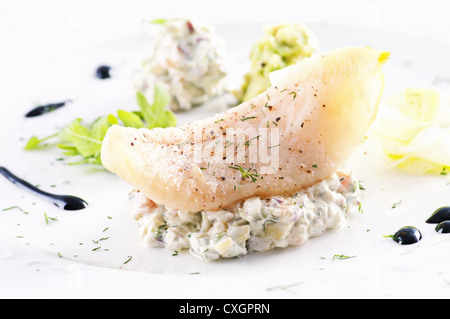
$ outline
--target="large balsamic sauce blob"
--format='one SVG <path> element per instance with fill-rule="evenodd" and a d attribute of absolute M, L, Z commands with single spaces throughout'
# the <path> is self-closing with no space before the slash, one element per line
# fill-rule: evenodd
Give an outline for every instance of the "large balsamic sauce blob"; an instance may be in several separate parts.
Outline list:
<path fill-rule="evenodd" d="M 426 220 L 426 223 L 440 223 L 447 220 L 450 220 L 450 206 L 443 206 L 445 207 L 441 207 L 434 211 L 432 215 Z"/>
<path fill-rule="evenodd" d="M 87 207 L 87 203 L 82 199 L 78 197 L 69 195 L 59 195 L 46 192 L 32 185 L 28 182 L 18 177 L 5 168 L 0 166 L 0 173 L 5 177 L 11 182 L 19 186 L 25 187 L 27 189 L 46 199 L 51 201 L 54 205 L 65 210 L 79 210 L 83 209 Z"/>

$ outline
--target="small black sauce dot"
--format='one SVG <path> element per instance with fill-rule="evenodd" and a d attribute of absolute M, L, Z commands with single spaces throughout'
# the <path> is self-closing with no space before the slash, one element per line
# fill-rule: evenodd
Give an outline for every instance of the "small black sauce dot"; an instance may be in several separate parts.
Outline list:
<path fill-rule="evenodd" d="M 111 67 L 106 65 L 100 65 L 96 70 L 96 77 L 100 79 L 107 79 L 111 77 Z"/>
<path fill-rule="evenodd" d="M 437 225 L 436 226 L 435 231 L 439 233 L 450 233 L 450 220 L 446 220 L 446 221 L 441 222 Z"/>
<path fill-rule="evenodd" d="M 418 242 L 422 239 L 422 235 L 420 231 L 416 228 L 412 226 L 406 226 L 401 228 L 392 236 L 393 240 L 400 244 L 405 245 L 413 244 Z"/>

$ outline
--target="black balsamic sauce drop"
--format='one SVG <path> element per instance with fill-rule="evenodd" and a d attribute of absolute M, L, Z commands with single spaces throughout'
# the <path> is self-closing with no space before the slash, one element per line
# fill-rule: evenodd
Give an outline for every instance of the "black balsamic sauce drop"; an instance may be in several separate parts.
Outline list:
<path fill-rule="evenodd" d="M 111 67 L 106 65 L 100 65 L 96 70 L 96 77 L 100 79 L 107 79 L 111 77 Z"/>
<path fill-rule="evenodd" d="M 450 233 L 450 220 L 446 220 L 439 223 L 435 228 L 436 232 L 441 233 Z"/>
<path fill-rule="evenodd" d="M 51 112 L 64 106 L 68 103 L 72 101 L 68 100 L 66 101 L 65 101 L 43 105 L 38 106 L 29 111 L 29 112 L 24 116 L 29 118 L 31 117 L 35 117 Z"/>
<path fill-rule="evenodd" d="M 392 236 L 393 240 L 400 244 L 405 245 L 413 244 L 418 242 L 422 239 L 422 235 L 420 231 L 416 228 L 412 226 L 406 226 L 401 228 Z"/>
<path fill-rule="evenodd" d="M 438 208 L 426 221 L 426 223 L 440 223 L 444 221 L 450 220 L 450 206 L 443 206 L 445 207 Z"/>
<path fill-rule="evenodd" d="M 46 199 L 51 201 L 56 206 L 65 210 L 79 210 L 83 209 L 87 207 L 87 203 L 82 199 L 74 196 L 68 195 L 59 195 L 53 194 L 43 191 L 36 187 L 32 185 L 28 182 L 16 176 L 7 169 L 0 166 L 0 173 L 10 181 L 15 184 L 24 187 L 29 190 Z"/>

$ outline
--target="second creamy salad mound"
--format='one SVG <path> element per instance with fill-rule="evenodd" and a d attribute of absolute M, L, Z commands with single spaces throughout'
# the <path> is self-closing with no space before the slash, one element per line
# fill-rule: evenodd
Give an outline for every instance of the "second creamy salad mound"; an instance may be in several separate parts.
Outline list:
<path fill-rule="evenodd" d="M 145 197 L 137 190 L 130 193 L 131 212 L 139 224 L 139 233 L 144 242 L 152 246 L 162 246 L 173 251 L 188 249 L 194 255 L 204 260 L 214 260 L 242 256 L 254 251 L 262 252 L 274 249 L 303 244 L 310 238 L 323 234 L 326 230 L 340 227 L 346 223 L 347 215 L 360 210 L 360 192 L 359 181 L 348 171 L 338 170 L 331 177 L 316 184 L 307 189 L 297 192 L 291 196 L 273 196 L 266 198 L 252 197 L 227 209 L 212 211 L 202 211 L 194 212 L 177 210 L 158 205 Z"/>
<path fill-rule="evenodd" d="M 187 110 L 204 103 L 224 92 L 224 79 L 226 75 L 225 64 L 225 54 L 223 40 L 216 34 L 212 28 L 188 19 L 177 18 L 173 19 L 150 21 L 159 26 L 151 52 L 142 64 L 142 73 L 136 84 L 136 88 L 150 98 L 155 84 L 163 86 L 171 96 L 169 107 L 172 111 Z"/>

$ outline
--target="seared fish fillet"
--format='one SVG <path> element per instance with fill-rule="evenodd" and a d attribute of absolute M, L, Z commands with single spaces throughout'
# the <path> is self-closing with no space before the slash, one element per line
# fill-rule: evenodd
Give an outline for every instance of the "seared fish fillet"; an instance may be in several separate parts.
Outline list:
<path fill-rule="evenodd" d="M 368 48 L 356 48 L 339 49 L 310 58 L 286 70 L 286 75 L 275 85 L 256 97 L 211 118 L 174 128 L 136 129 L 114 125 L 109 129 L 103 142 L 101 156 L 104 167 L 132 185 L 155 203 L 174 209 L 194 211 L 222 209 L 242 200 L 255 196 L 288 195 L 326 179 L 342 166 L 349 156 L 360 143 L 376 114 L 384 86 L 382 67 L 388 56 L 386 52 Z M 253 156 L 257 149 L 259 157 Z M 241 131 L 247 131 L 242 138 Z M 270 155 L 261 156 L 265 152 Z"/>

